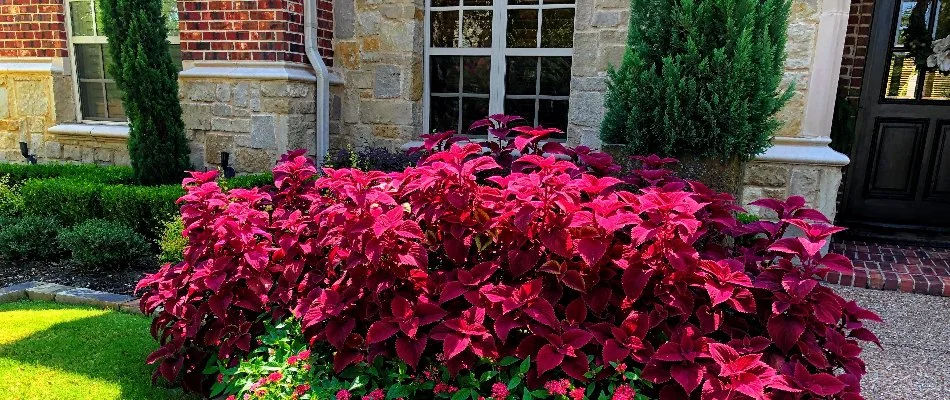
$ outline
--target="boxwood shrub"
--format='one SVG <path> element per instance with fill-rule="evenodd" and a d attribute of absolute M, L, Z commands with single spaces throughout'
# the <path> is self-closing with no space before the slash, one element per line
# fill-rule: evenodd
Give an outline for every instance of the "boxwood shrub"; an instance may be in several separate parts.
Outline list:
<path fill-rule="evenodd" d="M 90 219 L 72 228 L 61 231 L 57 237 L 60 246 L 70 252 L 73 261 L 84 267 L 107 269 L 123 269 L 136 262 L 151 255 L 150 245 L 146 238 L 124 225 L 120 223 L 98 219 Z"/>
<path fill-rule="evenodd" d="M 29 215 L 19 219 L 7 218 L 0 218 L 0 258 L 7 260 L 49 260 L 56 259 L 62 255 L 62 251 L 56 240 L 61 225 L 56 219 L 42 216 Z"/>
<path fill-rule="evenodd" d="M 38 165 L 0 163 L 0 175 L 7 175 L 12 183 L 20 183 L 30 179 L 42 179 L 68 177 L 103 183 L 126 184 L 134 182 L 131 168 L 119 166 L 102 166 L 91 164 L 36 164 Z"/>

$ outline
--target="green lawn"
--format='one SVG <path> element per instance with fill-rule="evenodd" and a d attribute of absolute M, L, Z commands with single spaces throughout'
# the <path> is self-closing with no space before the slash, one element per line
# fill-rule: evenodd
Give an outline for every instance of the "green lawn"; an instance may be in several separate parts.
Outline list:
<path fill-rule="evenodd" d="M 48 400 L 71 399 L 180 399 L 185 397 L 180 390 L 151 386 L 152 366 L 144 366 L 144 358 L 157 346 L 148 333 L 149 320 L 144 317 L 92 308 L 43 302 L 22 301 L 0 305 L 0 399 L 37 399 Z"/>

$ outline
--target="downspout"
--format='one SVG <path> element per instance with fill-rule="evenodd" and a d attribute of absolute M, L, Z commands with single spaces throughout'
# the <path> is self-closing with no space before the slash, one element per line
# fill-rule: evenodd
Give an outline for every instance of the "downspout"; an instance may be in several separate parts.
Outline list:
<path fill-rule="evenodd" d="M 329 91 L 330 81 L 329 72 L 327 67 L 318 51 L 317 38 L 317 20 L 316 16 L 317 10 L 316 0 L 303 0 L 304 9 L 305 41 L 306 54 L 316 76 L 316 85 L 317 89 L 315 98 L 316 112 L 316 127 L 315 131 L 316 147 L 316 161 L 318 166 L 323 166 L 329 147 Z"/>

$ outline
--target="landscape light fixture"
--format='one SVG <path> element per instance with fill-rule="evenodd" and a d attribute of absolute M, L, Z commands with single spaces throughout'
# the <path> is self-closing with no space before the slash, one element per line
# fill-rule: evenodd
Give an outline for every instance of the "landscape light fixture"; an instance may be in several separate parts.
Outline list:
<path fill-rule="evenodd" d="M 229 164 L 230 153 L 221 151 L 220 156 L 220 164 L 224 174 L 224 178 L 233 178 L 236 174 L 234 169 Z"/>
<path fill-rule="evenodd" d="M 35 155 L 33 155 L 29 154 L 29 148 L 27 143 L 20 141 L 19 144 L 21 155 L 26 159 L 27 159 L 30 164 L 37 164 L 37 159 Z"/>

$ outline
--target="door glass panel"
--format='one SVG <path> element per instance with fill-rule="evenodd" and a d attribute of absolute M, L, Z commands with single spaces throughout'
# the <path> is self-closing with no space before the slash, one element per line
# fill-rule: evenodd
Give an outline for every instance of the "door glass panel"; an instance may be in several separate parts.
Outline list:
<path fill-rule="evenodd" d="M 891 99 L 913 99 L 915 95 L 918 73 L 917 66 L 914 61 L 907 53 L 901 52 L 897 52 L 892 54 L 886 73 L 886 82 L 885 97 Z"/>
<path fill-rule="evenodd" d="M 924 99 L 931 100 L 950 100 L 950 77 L 941 73 L 933 71 L 928 71 L 924 79 L 923 90 L 922 95 Z"/>
<path fill-rule="evenodd" d="M 462 30 L 462 43 L 461 47 L 476 48 L 490 48 L 492 40 L 492 12 L 487 10 L 467 10 L 463 11 Z"/>

